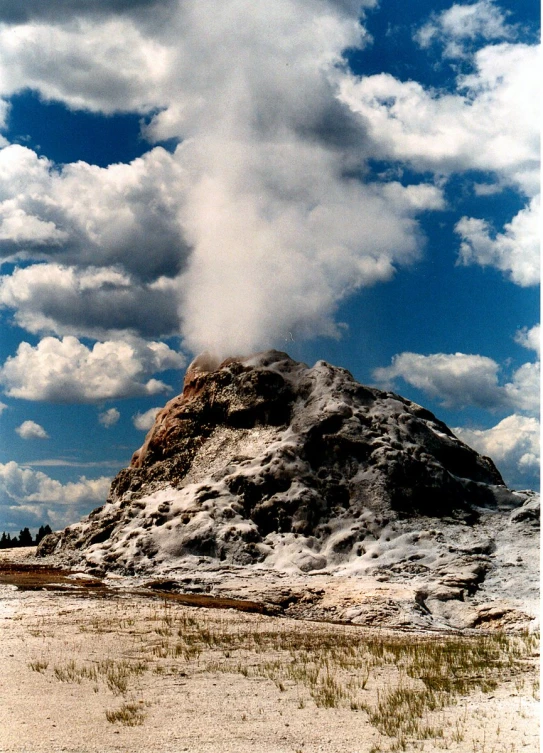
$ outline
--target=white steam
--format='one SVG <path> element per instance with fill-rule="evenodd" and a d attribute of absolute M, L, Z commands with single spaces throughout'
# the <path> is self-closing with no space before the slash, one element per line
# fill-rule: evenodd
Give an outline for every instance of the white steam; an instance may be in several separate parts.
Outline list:
<path fill-rule="evenodd" d="M 419 241 L 414 215 L 421 209 L 440 206 L 441 194 L 432 187 L 416 196 L 399 185 L 365 185 L 353 176 L 367 157 L 364 123 L 336 98 L 343 49 L 364 44 L 364 30 L 357 20 L 358 4 L 282 0 L 272 3 L 215 2 L 193 5 L 185 20 L 183 57 L 190 52 L 191 68 L 201 72 L 183 84 L 184 99 L 157 116 L 148 130 L 157 138 L 175 135 L 187 138 L 176 155 L 190 175 L 179 219 L 193 253 L 182 279 L 181 325 L 187 347 L 195 352 L 205 348 L 222 355 L 268 347 L 293 332 L 299 337 L 336 333 L 333 315 L 339 301 L 358 287 L 389 279 L 395 262 L 406 262 L 418 255 Z"/>

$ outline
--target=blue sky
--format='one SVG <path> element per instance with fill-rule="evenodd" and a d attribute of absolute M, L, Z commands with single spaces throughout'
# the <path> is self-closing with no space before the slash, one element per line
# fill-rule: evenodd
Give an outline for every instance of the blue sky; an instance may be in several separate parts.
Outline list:
<path fill-rule="evenodd" d="M 430 408 L 472 446 L 493 458 L 510 486 L 531 489 L 539 482 L 539 284 L 538 7 L 532 0 L 470 3 L 331 0 L 257 0 L 210 0 L 204 4 L 180 0 L 14 2 L 0 8 L 0 309 L 2 336 L 0 343 L 0 530 L 67 525 L 103 502 L 111 479 L 141 443 L 155 411 L 180 390 L 184 369 L 194 355 L 207 349 L 226 356 L 275 346 L 310 364 L 321 358 L 349 369 L 360 381 L 396 391 Z"/>

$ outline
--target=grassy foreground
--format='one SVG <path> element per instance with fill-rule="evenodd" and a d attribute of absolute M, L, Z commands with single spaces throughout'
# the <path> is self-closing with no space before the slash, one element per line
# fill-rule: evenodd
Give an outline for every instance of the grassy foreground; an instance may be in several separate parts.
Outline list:
<path fill-rule="evenodd" d="M 113 702 L 104 712 L 111 725 L 137 726 L 146 724 L 146 705 L 135 701 L 143 677 L 150 674 L 156 679 L 178 676 L 188 677 L 211 673 L 216 677 L 238 674 L 250 681 L 265 680 L 297 708 L 343 709 L 363 717 L 379 734 L 370 752 L 409 750 L 463 750 L 481 753 L 516 750 L 515 746 L 506 748 L 469 738 L 469 715 L 450 717 L 446 711 L 466 697 L 492 693 L 500 683 L 509 682 L 523 694 L 538 697 L 539 684 L 533 657 L 538 653 L 539 637 L 532 633 L 508 635 L 499 632 L 467 636 L 368 631 L 350 626 L 296 622 L 257 615 L 233 615 L 215 611 L 190 609 L 165 602 L 160 606 L 151 604 L 144 615 L 121 606 L 104 618 L 82 619 L 76 629 L 96 645 L 103 638 L 123 645 L 122 655 L 92 659 L 74 656 L 61 661 L 49 654 L 47 623 L 35 624 L 33 635 L 42 637 L 41 651 L 28 662 L 28 667 L 55 682 L 87 684 L 90 692 L 108 691 Z"/>

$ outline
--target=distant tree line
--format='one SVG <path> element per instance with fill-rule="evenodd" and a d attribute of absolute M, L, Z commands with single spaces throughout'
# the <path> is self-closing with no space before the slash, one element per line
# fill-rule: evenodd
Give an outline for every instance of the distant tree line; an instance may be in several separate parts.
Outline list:
<path fill-rule="evenodd" d="M 16 547 L 23 547 L 37 545 L 44 537 L 53 532 L 49 525 L 40 526 L 35 538 L 34 539 L 28 527 L 26 527 L 20 531 L 19 536 L 16 535 L 12 537 L 7 533 L 3 532 L 0 538 L 0 549 Z"/>

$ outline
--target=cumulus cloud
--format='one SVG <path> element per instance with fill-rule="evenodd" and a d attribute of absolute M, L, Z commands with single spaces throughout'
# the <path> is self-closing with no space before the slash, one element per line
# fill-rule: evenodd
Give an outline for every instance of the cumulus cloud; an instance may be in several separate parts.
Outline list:
<path fill-rule="evenodd" d="M 13 500 L 20 503 L 57 503 L 67 505 L 84 502 L 99 502 L 104 501 L 109 489 L 110 479 L 105 477 L 101 477 L 97 479 L 89 479 L 84 476 L 80 477 L 79 481 L 63 484 L 42 472 L 22 467 L 12 460 L 6 464 L 0 464 L 0 483 L 2 492 L 6 494 Z"/>
<path fill-rule="evenodd" d="M 18 206 L 16 200 L 9 199 L 0 203 L 0 241 L 9 242 L 10 247 L 19 245 L 32 246 L 54 245 L 67 238 L 67 233 L 58 229 L 52 221 L 44 221 L 35 216 L 27 214 L 23 209 Z"/>
<path fill-rule="evenodd" d="M 161 276 L 174 277 L 185 266 L 188 252 L 176 215 L 186 179 L 183 169 L 167 151 L 158 146 L 129 164 L 115 164 L 104 168 L 82 162 L 68 164 L 59 169 L 50 161 L 26 147 L 14 144 L 0 150 L 0 218 L 3 214 L 8 221 L 0 238 L 0 251 L 5 258 L 22 258 L 51 259 L 84 267 L 108 267 L 119 265 L 138 280 L 152 281 Z"/>
<path fill-rule="evenodd" d="M 5 464 L 0 464 L 0 493 L 2 518 L 7 524 L 11 524 L 15 528 L 22 526 L 37 527 L 45 523 L 49 524 L 54 528 L 59 528 L 76 520 L 96 506 L 105 502 L 111 479 L 104 477 L 91 480 L 82 475 L 77 481 L 63 484 L 42 472 L 23 467 L 12 461 Z"/>
<path fill-rule="evenodd" d="M 541 328 L 539 324 L 531 328 L 523 328 L 517 332 L 515 339 L 517 343 L 528 349 L 533 350 L 539 355 L 540 354 L 541 336 Z"/>
<path fill-rule="evenodd" d="M 513 373 L 512 381 L 505 384 L 503 388 L 506 396 L 506 404 L 517 410 L 532 413 L 537 413 L 539 408 L 540 400 L 540 363 L 525 363 Z"/>
<path fill-rule="evenodd" d="M 0 416 L 3 412 L 3 411 L 7 409 L 8 407 L 5 403 L 1 402 L 0 403 Z"/>
<path fill-rule="evenodd" d="M 405 161 L 419 171 L 429 170 L 444 175 L 471 170 L 491 171 L 503 183 L 509 183 L 531 197 L 539 192 L 539 46 L 534 45 L 502 43 L 481 48 L 474 56 L 474 73 L 457 77 L 457 91 L 453 93 L 435 92 L 414 81 L 400 81 L 388 73 L 359 78 L 353 76 L 345 77 L 341 84 L 341 99 L 363 118 L 376 152 L 381 158 Z"/>
<path fill-rule="evenodd" d="M 90 267 L 84 268 L 53 263 L 40 263 L 17 269 L 12 274 L 0 277 L 0 306 L 15 310 L 14 319 L 17 325 L 32 333 L 83 336 L 100 339 L 129 333 L 146 337 L 168 336 L 179 332 L 179 325 L 177 296 L 179 284 L 175 279 L 162 277 L 150 283 L 138 282 L 119 267 Z"/>
<path fill-rule="evenodd" d="M 49 274 L 64 278 L 65 286 L 38 280 L 43 269 L 21 270 L 2 286 L 4 304 L 15 310 L 15 321 L 32 331 L 104 337 L 110 312 L 112 332 L 132 324 L 132 331 L 149 338 L 179 322 L 188 349 L 238 352 L 271 345 L 290 331 L 300 337 L 319 334 L 338 335 L 333 316 L 340 301 L 360 287 L 389 280 L 397 266 L 417 259 L 423 243 L 416 219 L 420 211 L 443 208 L 442 192 L 433 185 L 367 184 L 356 178 L 368 156 L 365 126 L 337 96 L 344 48 L 364 46 L 366 33 L 359 21 L 360 10 L 376 2 L 283 0 L 250 4 L 213 0 L 204 4 L 177 3 L 166 24 L 137 14 L 97 20 L 90 15 L 70 21 L 28 22 L 0 29 L 0 79 L 6 93 L 30 84 L 45 98 L 55 98 L 71 106 L 108 113 L 122 109 L 156 113 L 146 128 L 146 138 L 158 140 L 173 137 L 183 142 L 172 156 L 158 146 L 133 163 L 102 168 L 78 163 L 58 169 L 22 146 L 7 147 L 0 156 L 0 193 L 11 212 L 23 212 L 41 222 L 42 236 L 3 243 L 7 258 L 41 259 L 49 264 Z M 104 283 L 79 296 L 83 268 L 115 269 L 131 278 L 129 289 L 114 281 L 109 308 L 104 306 Z M 147 299 L 159 313 L 155 320 L 136 311 L 141 291 Z M 34 293 L 23 298 L 21 287 L 26 281 Z M 42 241 L 46 231 L 56 240 L 44 248 Z M 173 297 L 169 285 L 174 279 L 177 291 Z"/>
<path fill-rule="evenodd" d="M 109 113 L 121 110 L 144 111 L 167 104 L 161 96 L 164 80 L 163 71 L 171 65 L 169 48 L 142 33 L 130 18 L 105 18 L 98 22 L 82 17 L 77 17 L 65 24 L 47 24 L 33 21 L 19 26 L 0 25 L 0 64 L 3 73 L 2 86 L 5 95 L 28 87 L 40 91 L 45 98 L 64 102 L 74 109 L 89 109 Z M 89 64 L 94 74 L 88 76 Z"/>
<path fill-rule="evenodd" d="M 462 428 L 453 429 L 454 433 L 463 441 L 481 453 L 492 458 L 502 473 L 507 484 L 517 488 L 537 488 L 540 458 L 540 427 L 539 422 L 536 418 L 513 414 L 500 421 L 496 426 L 485 430 Z"/>
<path fill-rule="evenodd" d="M 16 433 L 23 439 L 49 439 L 49 436 L 43 427 L 37 423 L 31 420 L 28 420 L 23 422 L 20 426 L 15 429 Z"/>
<path fill-rule="evenodd" d="M 118 421 L 120 417 L 120 412 L 115 408 L 112 408 L 100 413 L 98 417 L 99 422 L 105 427 L 108 428 L 115 425 Z"/>
<path fill-rule="evenodd" d="M 484 356 L 459 353 L 423 355 L 415 353 L 405 352 L 394 357 L 391 366 L 374 370 L 374 378 L 384 386 L 391 387 L 398 378 L 423 391 L 431 397 L 438 398 L 445 407 L 464 407 L 472 405 L 487 409 L 511 408 L 522 411 L 537 411 L 539 403 L 539 363 L 525 363 L 513 373 L 511 381 L 503 385 L 499 384 L 499 376 L 500 366 L 494 360 Z"/>
<path fill-rule="evenodd" d="M 434 354 L 427 356 L 415 353 L 405 352 L 394 357 L 390 366 L 376 369 L 373 375 L 378 382 L 386 386 L 392 386 L 395 380 L 400 378 L 415 387 L 422 390 L 432 397 L 438 397 L 446 406 L 459 405 L 464 406 L 472 404 L 485 408 L 494 407 L 502 402 L 502 397 L 498 382 L 498 364 L 491 359 L 480 355 L 452 354 Z"/>
<path fill-rule="evenodd" d="M 537 284 L 540 279 L 540 204 L 539 197 L 534 197 L 527 208 L 520 211 L 511 222 L 505 225 L 502 233 L 492 233 L 489 223 L 481 219 L 462 217 L 455 227 L 455 231 L 462 239 L 459 257 L 460 263 L 465 265 L 476 264 L 495 267 L 506 274 L 513 282 L 524 287 Z"/>
<path fill-rule="evenodd" d="M 532 200 L 499 232 L 493 232 L 487 220 L 463 217 L 454 228 L 461 239 L 459 263 L 490 265 L 504 272 L 514 283 L 525 287 L 539 282 L 539 83 L 538 76 L 540 49 L 537 45 L 503 43 L 485 47 L 477 51 L 473 59 L 474 73 L 458 76 L 456 93 L 431 91 L 415 81 L 402 82 L 388 73 L 360 78 L 349 76 L 341 83 L 341 99 L 363 118 L 376 152 L 381 158 L 401 161 L 420 171 L 433 171 L 436 175 L 449 176 L 454 173 L 477 170 L 496 176 L 493 183 L 474 183 L 474 190 L 481 195 L 508 184 Z"/>
<path fill-rule="evenodd" d="M 109 399 L 153 395 L 171 391 L 171 387 L 150 376 L 164 370 L 181 368 L 184 364 L 183 357 L 169 348 L 166 344 L 158 342 L 145 342 L 135 338 L 119 341 L 99 342 L 89 349 L 75 337 L 68 336 L 62 339 L 47 337 L 43 339 L 34 347 L 24 341 L 19 345 L 16 355 L 8 358 L 0 370 L 0 380 L 9 396 L 30 400 L 44 400 L 61 403 L 82 402 L 97 402 Z"/>
<path fill-rule="evenodd" d="M 26 23 L 32 20 L 58 20 L 65 21 L 74 16 L 87 15 L 97 15 L 102 16 L 111 13 L 116 13 L 151 11 L 154 15 L 173 4 L 176 0 L 48 0 L 47 4 L 39 0 L 25 0 L 24 4 L 16 0 L 3 0 L 0 9 L 0 22 L 16 24 Z"/>
<path fill-rule="evenodd" d="M 480 0 L 470 4 L 455 4 L 450 8 L 438 13 L 433 13 L 430 20 L 416 32 L 415 39 L 422 48 L 428 48 L 434 43 L 441 43 L 444 47 L 444 56 L 451 58 L 464 57 L 467 53 L 467 47 L 473 42 L 483 40 L 508 40 L 516 38 L 517 28 L 507 23 L 507 13 L 502 10 L 491 0 Z"/>
<path fill-rule="evenodd" d="M 157 414 L 161 409 L 160 407 L 154 407 L 142 413 L 139 412 L 133 416 L 133 423 L 136 429 L 144 431 L 148 431 L 154 425 L 154 421 Z"/>
<path fill-rule="evenodd" d="M 342 54 L 346 48 L 363 48 L 368 38 L 359 16 L 376 0 L 277 0 L 273 1 L 211 0 L 199 3 L 108 0 L 38 4 L 32 1 L 23 9 L 10 2 L 0 14 L 0 95 L 31 86 L 42 98 L 63 101 L 67 106 L 102 113 L 128 111 L 146 114 L 145 136 L 151 143 L 174 137 L 180 143 L 173 155 L 158 146 L 132 163 L 101 168 L 80 162 L 59 167 L 19 145 L 8 146 L 0 152 L 0 200 L 8 225 L 0 244 L 6 259 L 45 262 L 41 270 L 35 264 L 3 281 L 0 301 L 15 312 L 15 322 L 35 333 L 112 339 L 121 331 L 156 338 L 179 326 L 189 351 L 212 350 L 222 354 L 271 346 L 291 332 L 296 337 L 339 334 L 333 317 L 340 302 L 360 288 L 389 280 L 399 266 L 412 263 L 424 247 L 417 220 L 420 213 L 445 207 L 438 183 L 406 186 L 368 179 L 367 158 L 398 159 L 442 175 L 458 170 L 491 170 L 502 180 L 533 193 L 537 177 L 536 55 L 529 45 L 503 43 L 478 51 L 472 76 L 459 78 L 456 95 L 440 95 L 384 75 L 358 79 L 348 74 Z M 470 23 L 485 39 L 506 39 L 489 0 L 481 0 Z M 454 27 L 451 14 L 438 17 L 442 28 Z M 104 276 L 81 292 L 88 274 Z M 24 297 L 25 283 L 33 293 Z M 145 316 L 148 306 L 157 316 Z"/>
<path fill-rule="evenodd" d="M 91 18 L 89 2 L 70 4 L 62 8 L 55 2 L 47 4 L 62 11 L 48 23 L 43 21 L 44 11 L 29 13 L 15 27 L 0 23 L 0 65 L 3 69 L 2 86 L 6 93 L 28 87 L 38 90 L 44 97 L 66 102 L 70 107 L 106 112 L 125 110 L 146 112 L 160 107 L 169 108 L 174 105 L 183 118 L 193 117 L 209 106 L 210 92 L 220 95 L 221 87 L 248 85 L 247 94 L 253 91 L 255 80 L 268 85 L 270 72 L 276 84 L 287 78 L 308 79 L 313 72 L 276 68 L 279 53 L 291 53 L 290 60 L 304 60 L 312 52 L 318 54 L 317 65 L 337 60 L 345 46 L 360 46 L 363 30 L 357 21 L 362 8 L 374 6 L 377 0 L 323 0 L 317 5 L 301 0 L 278 0 L 272 5 L 261 0 L 252 3 L 209 0 L 204 4 L 180 2 L 155 3 L 151 14 L 141 14 L 141 0 L 130 13 L 115 12 L 109 17 Z M 115 4 L 101 1 L 92 5 L 116 11 Z M 285 87 L 275 86 L 282 101 L 285 97 Z M 258 58 L 262 72 L 250 67 Z M 229 110 L 234 111 L 240 103 L 232 101 Z M 245 97 L 245 107 L 251 104 Z"/>

